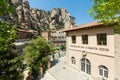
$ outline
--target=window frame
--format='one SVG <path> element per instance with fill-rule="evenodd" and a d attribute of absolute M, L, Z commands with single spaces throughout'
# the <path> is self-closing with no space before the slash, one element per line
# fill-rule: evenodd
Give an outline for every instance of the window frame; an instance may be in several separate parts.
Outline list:
<path fill-rule="evenodd" d="M 108 68 L 106 66 L 102 65 L 101 65 L 98 67 L 99 71 L 99 76 L 105 79 L 109 78 L 108 77 Z M 101 74 L 101 72 L 102 72 L 102 73 Z"/>
<path fill-rule="evenodd" d="M 71 36 L 71 40 L 73 44 L 76 44 L 76 35 L 72 35 L 74 36 Z"/>
<path fill-rule="evenodd" d="M 75 57 L 71 57 L 71 63 L 75 65 L 76 64 L 76 60 Z"/>
<path fill-rule="evenodd" d="M 91 64 L 89 60 L 87 59 L 81 59 L 81 71 L 85 73 L 90 75 L 91 73 Z"/>
<path fill-rule="evenodd" d="M 88 35 L 86 34 L 84 35 L 82 35 L 82 44 L 88 44 Z"/>
<path fill-rule="evenodd" d="M 97 45 L 107 45 L 107 33 L 98 33 L 97 36 Z"/>

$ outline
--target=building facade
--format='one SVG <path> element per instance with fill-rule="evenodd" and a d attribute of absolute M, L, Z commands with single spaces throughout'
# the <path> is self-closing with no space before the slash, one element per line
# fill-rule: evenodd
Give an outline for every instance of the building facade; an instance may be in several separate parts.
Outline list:
<path fill-rule="evenodd" d="M 18 39 L 32 39 L 33 37 L 37 37 L 38 36 L 38 32 L 34 30 L 28 30 L 18 29 Z"/>
<path fill-rule="evenodd" d="M 52 31 L 44 31 L 41 33 L 42 37 L 44 37 L 48 42 L 52 42 L 56 48 L 57 47 L 61 45 L 64 46 L 66 45 L 66 36 L 65 32 L 62 31 L 64 30 L 57 30 L 59 31 L 55 30 L 50 30 Z"/>
<path fill-rule="evenodd" d="M 69 67 L 82 73 L 88 76 L 94 80 L 120 80 L 120 44 L 120 35 L 116 33 L 115 34 L 115 30 L 113 26 L 106 26 L 106 27 L 99 23 L 95 22 L 93 23 L 87 24 L 79 26 L 80 27 L 76 27 L 66 30 L 65 29 L 66 35 L 66 54 L 67 60 L 66 62 Z"/>
<path fill-rule="evenodd" d="M 31 32 L 27 30 L 19 29 L 18 32 L 18 39 L 26 39 L 30 37 L 32 37 L 32 32 Z"/>
<path fill-rule="evenodd" d="M 13 44 L 17 45 L 16 46 L 16 53 L 19 55 L 23 54 L 24 50 L 24 49 L 32 40 L 32 38 L 38 36 L 38 32 L 34 30 L 28 30 L 22 29 L 18 29 L 18 37 Z"/>
<path fill-rule="evenodd" d="M 50 36 L 51 32 L 52 31 L 43 31 L 42 30 L 41 35 L 48 43 L 50 40 L 51 34 Z"/>

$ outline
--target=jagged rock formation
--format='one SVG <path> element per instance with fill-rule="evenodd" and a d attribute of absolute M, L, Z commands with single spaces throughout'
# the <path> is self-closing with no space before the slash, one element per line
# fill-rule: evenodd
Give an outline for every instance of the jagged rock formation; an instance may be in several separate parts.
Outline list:
<path fill-rule="evenodd" d="M 67 11 L 67 10 L 63 8 L 59 9 L 60 8 L 55 8 L 50 11 L 41 10 L 33 8 L 30 8 L 29 3 L 27 0 L 11 0 L 11 2 L 13 5 L 15 7 L 18 18 L 18 20 L 21 25 L 22 26 L 24 26 L 22 27 L 28 29 L 43 30 L 54 29 L 69 28 L 71 23 L 74 24 L 75 22 L 75 18 L 70 16 L 70 15 Z"/>

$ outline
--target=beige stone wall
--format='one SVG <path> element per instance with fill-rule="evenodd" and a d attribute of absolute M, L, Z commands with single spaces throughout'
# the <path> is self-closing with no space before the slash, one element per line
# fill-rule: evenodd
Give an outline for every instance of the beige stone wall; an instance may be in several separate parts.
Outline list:
<path fill-rule="evenodd" d="M 115 53 L 114 48 L 114 31 L 113 27 L 104 27 L 104 28 L 88 29 L 84 30 L 72 31 L 68 33 L 67 34 L 67 60 L 68 66 L 69 66 L 74 69 L 78 71 L 80 71 L 81 68 L 79 67 L 81 66 L 80 62 L 81 58 L 82 60 L 83 54 L 87 54 L 86 55 L 85 59 L 86 57 L 91 63 L 91 75 L 89 75 L 95 78 L 98 78 L 99 76 L 99 71 L 98 67 L 101 65 L 103 65 L 107 67 L 108 69 L 109 75 L 108 73 L 109 80 L 114 80 L 114 75 L 115 77 L 114 72 L 115 72 L 114 69 L 114 51 Z M 97 33 L 107 33 L 107 45 L 97 45 L 97 36 L 96 38 Z M 82 39 L 81 35 L 85 35 L 83 34 L 88 34 L 88 44 L 86 45 L 82 44 Z M 72 35 L 76 35 L 76 44 L 72 44 L 71 37 Z M 71 64 L 71 57 L 73 57 L 74 56 L 76 60 L 76 65 Z"/>
<path fill-rule="evenodd" d="M 70 43 L 69 47 L 70 49 L 81 50 L 92 52 L 99 54 L 111 56 L 114 56 L 114 38 L 113 33 L 114 35 L 114 29 L 113 31 L 112 27 L 107 27 L 103 28 L 93 29 L 84 30 L 74 31 L 68 34 L 71 35 L 76 35 L 77 37 L 76 36 L 77 41 L 76 39 L 76 44 L 72 44 L 71 37 L 69 37 L 70 41 L 69 43 Z M 97 33 L 107 33 L 107 45 L 103 46 L 104 45 L 97 45 L 97 36 L 96 38 Z M 81 35 L 85 35 L 83 34 L 88 34 L 88 45 L 82 44 L 82 40 Z M 91 49 L 92 48 L 94 49 Z"/>
<path fill-rule="evenodd" d="M 120 35 L 118 34 L 116 34 L 115 37 L 115 78 L 116 80 L 120 80 Z"/>
<path fill-rule="evenodd" d="M 109 80 L 114 80 L 114 71 L 115 73 L 114 68 L 114 58 L 113 57 L 109 57 L 95 54 L 96 53 L 87 53 L 86 57 L 85 58 L 89 60 L 91 64 L 91 75 L 89 75 L 93 78 L 97 78 L 101 76 L 99 76 L 99 71 L 98 67 L 101 65 L 103 65 L 107 67 L 108 68 L 108 72 Z M 81 62 L 80 61 L 83 57 L 82 52 L 73 50 L 69 50 L 69 61 L 68 59 L 69 63 L 69 67 L 71 67 L 71 68 L 76 70 L 80 72 L 81 72 Z M 75 57 L 76 61 L 76 65 L 73 65 L 71 62 L 71 57 Z"/>
<path fill-rule="evenodd" d="M 69 34 L 65 35 L 67 36 L 66 39 L 66 64 L 69 64 L 69 51 L 70 39 L 68 38 L 71 38 L 67 35 Z"/>

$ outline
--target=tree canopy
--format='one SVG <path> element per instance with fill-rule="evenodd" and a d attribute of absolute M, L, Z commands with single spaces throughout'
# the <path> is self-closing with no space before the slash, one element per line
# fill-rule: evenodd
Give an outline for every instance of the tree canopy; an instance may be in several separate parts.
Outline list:
<path fill-rule="evenodd" d="M 120 20 L 120 3 L 119 5 L 120 1 L 120 0 L 94 0 L 94 3 L 90 10 L 90 13 L 92 17 L 93 15 L 94 19 L 97 19 L 101 21 L 114 22 L 112 21 L 116 20 L 116 17 L 119 22 Z"/>
<path fill-rule="evenodd" d="M 14 51 L 15 47 L 15 45 L 13 45 L 13 41 L 15 40 L 17 33 L 16 35 L 16 31 L 15 27 L 10 24 L 6 22 L 3 22 L 1 19 L 0 22 L 0 80 L 20 80 L 22 79 L 21 72 L 21 68 L 22 64 L 21 60 L 21 56 L 18 56 L 16 52 Z M 12 12 L 12 9 L 8 3 L 7 0 L 1 0 L 0 3 L 0 17 L 3 16 L 8 13 Z"/>
<path fill-rule="evenodd" d="M 17 35 L 16 32 L 15 27 L 10 24 L 0 21 L 0 43 L 1 41 L 0 46 L 0 51 L 4 50 L 2 51 L 4 51 L 8 48 L 10 43 L 15 39 Z"/>
<path fill-rule="evenodd" d="M 10 4 L 9 4 L 7 0 L 0 0 L 0 16 L 2 16 L 6 14 L 14 11 L 14 10 Z"/>
<path fill-rule="evenodd" d="M 22 64 L 21 60 L 21 56 L 18 56 L 16 52 L 14 51 L 15 47 L 15 45 L 13 45 L 13 41 L 15 40 L 16 36 L 16 32 L 15 27 L 7 23 L 0 21 L 0 80 L 9 80 L 7 79 L 12 80 L 20 80 L 22 78 L 21 75 L 21 71 L 20 71 Z"/>
<path fill-rule="evenodd" d="M 38 69 L 40 65 L 42 65 L 44 69 L 45 70 L 47 66 L 47 63 L 49 59 L 48 55 L 52 54 L 52 53 L 54 50 L 54 48 L 52 44 L 50 44 L 47 42 L 46 41 L 44 38 L 40 37 L 39 37 L 36 39 L 29 45 L 25 48 L 25 60 L 27 64 L 30 68 L 33 74 L 33 75 L 37 75 L 39 70 Z"/>

